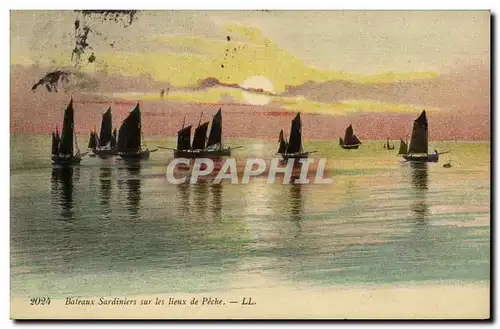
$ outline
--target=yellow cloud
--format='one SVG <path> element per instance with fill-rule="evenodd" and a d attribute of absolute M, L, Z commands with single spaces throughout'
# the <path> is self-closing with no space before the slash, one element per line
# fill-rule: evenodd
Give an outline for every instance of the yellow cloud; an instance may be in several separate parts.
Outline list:
<path fill-rule="evenodd" d="M 255 28 L 229 24 L 226 28 L 231 40 L 175 35 L 158 37 L 151 41 L 160 43 L 174 50 L 170 52 L 104 53 L 98 54 L 99 58 L 108 64 L 108 70 L 122 74 L 135 75 L 149 73 L 156 79 L 162 81 L 168 81 L 177 88 L 196 84 L 201 78 L 214 77 L 225 83 L 241 83 L 251 76 L 259 75 L 267 77 L 273 84 L 276 92 L 283 92 L 287 85 L 299 85 L 307 81 L 322 82 L 332 80 L 346 80 L 361 83 L 376 83 L 415 79 L 430 78 L 438 75 L 433 72 L 397 73 L 390 72 L 366 76 L 319 69 L 307 66 L 303 61 L 279 47 Z"/>
<path fill-rule="evenodd" d="M 369 100 L 347 100 L 337 103 L 324 103 L 312 101 L 303 97 L 294 97 L 270 96 L 273 102 L 279 105 L 282 109 L 292 111 L 300 111 L 306 113 L 311 113 L 331 115 L 343 115 L 353 111 L 397 112 L 418 111 L 422 111 L 424 108 L 410 105 L 400 104 L 383 103 Z M 243 91 L 233 88 L 220 87 L 198 91 L 173 91 L 164 96 L 165 100 L 205 104 L 219 104 L 225 102 L 224 98 L 230 98 L 236 103 L 244 104 Z M 117 93 L 112 96 L 124 99 L 139 100 L 160 100 L 160 95 L 157 93 Z M 425 108 L 426 110 L 431 111 L 436 110 L 433 108 Z"/>

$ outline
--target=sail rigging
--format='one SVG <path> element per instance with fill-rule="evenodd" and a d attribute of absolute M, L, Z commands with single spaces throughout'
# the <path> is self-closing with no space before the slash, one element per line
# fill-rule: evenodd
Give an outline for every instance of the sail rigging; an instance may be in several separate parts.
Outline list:
<path fill-rule="evenodd" d="M 189 150 L 191 147 L 191 135 L 192 125 L 188 125 L 190 126 L 185 127 L 178 131 L 177 148 L 177 150 Z"/>
<path fill-rule="evenodd" d="M 288 153 L 293 153 L 302 152 L 302 126 L 301 122 L 300 113 L 297 113 L 296 117 L 292 120 L 289 142 L 286 151 Z"/>
<path fill-rule="evenodd" d="M 99 142 L 98 146 L 101 147 L 108 145 L 108 143 L 111 143 L 112 137 L 112 117 L 111 108 L 109 107 L 108 109 L 102 116 L 101 126 L 100 131 L 99 138 Z"/>
<path fill-rule="evenodd" d="M 118 137 L 118 147 L 119 151 L 124 152 L 130 151 L 135 153 L 141 149 L 141 115 L 140 111 L 139 104 L 137 104 L 134 109 L 130 112 L 128 116 L 123 122 L 119 130 Z"/>
<path fill-rule="evenodd" d="M 416 120 L 414 120 L 413 128 L 409 148 L 407 153 L 414 154 L 428 154 L 428 122 L 425 109 Z"/>
<path fill-rule="evenodd" d="M 197 127 L 194 134 L 192 145 L 192 149 L 196 150 L 197 149 L 204 149 L 207 137 L 206 136 L 208 128 L 209 122 L 205 122 Z"/>
<path fill-rule="evenodd" d="M 63 126 L 61 134 L 61 138 L 59 148 L 59 153 L 65 155 L 73 155 L 74 149 L 74 116 L 73 101 L 71 98 L 70 102 L 65 110 L 64 117 Z"/>
<path fill-rule="evenodd" d="M 206 147 L 215 146 L 217 146 L 221 148 L 223 147 L 222 142 L 222 120 L 221 109 L 219 109 L 217 113 L 214 115 Z"/>
<path fill-rule="evenodd" d="M 288 145 L 284 137 L 284 133 L 283 128 L 280 132 L 279 137 L 279 146 L 278 153 L 285 153 Z"/>
<path fill-rule="evenodd" d="M 407 154 L 407 146 L 406 142 L 401 139 L 400 142 L 400 147 L 398 153 L 398 155 L 403 154 Z"/>

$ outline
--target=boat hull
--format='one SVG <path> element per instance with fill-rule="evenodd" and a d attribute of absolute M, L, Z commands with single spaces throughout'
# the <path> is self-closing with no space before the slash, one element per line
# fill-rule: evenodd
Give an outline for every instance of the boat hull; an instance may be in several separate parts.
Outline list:
<path fill-rule="evenodd" d="M 118 150 L 116 149 L 93 149 L 92 152 L 96 155 L 100 157 L 107 157 L 114 156 L 118 155 Z"/>
<path fill-rule="evenodd" d="M 407 155 L 403 155 L 403 158 L 408 161 L 413 162 L 438 162 L 439 158 L 439 154 L 433 154 L 417 156 L 415 155 L 409 155 L 405 154 Z"/>
<path fill-rule="evenodd" d="M 144 159 L 148 159 L 150 154 L 150 150 L 148 149 L 143 151 L 129 152 L 118 152 L 118 154 L 121 158 L 126 159 L 137 160 Z"/>
<path fill-rule="evenodd" d="M 73 165 L 80 164 L 82 157 L 80 156 L 68 156 L 52 155 L 51 158 L 53 164 L 60 165 Z"/>
<path fill-rule="evenodd" d="M 190 150 L 174 150 L 174 157 L 177 158 L 194 158 L 213 157 L 230 156 L 231 154 L 231 149 L 222 149 L 218 150 L 194 150 L 196 151 Z"/>
<path fill-rule="evenodd" d="M 309 152 L 301 152 L 303 153 L 282 154 L 281 155 L 284 161 L 286 161 L 289 159 L 297 159 L 308 158 L 309 154 Z"/>
<path fill-rule="evenodd" d="M 359 144 L 353 145 L 347 145 L 341 144 L 340 146 L 344 149 L 349 149 L 347 150 L 354 149 L 358 149 L 360 145 Z"/>

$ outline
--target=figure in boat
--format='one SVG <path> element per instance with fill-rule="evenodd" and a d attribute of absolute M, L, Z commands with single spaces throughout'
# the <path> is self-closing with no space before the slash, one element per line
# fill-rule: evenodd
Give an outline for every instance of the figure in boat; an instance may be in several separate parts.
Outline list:
<path fill-rule="evenodd" d="M 346 130 L 344 138 L 345 139 L 339 138 L 339 145 L 344 149 L 358 149 L 361 144 L 362 144 L 358 137 L 355 135 L 353 130 L 352 125 L 349 125 Z"/>
<path fill-rule="evenodd" d="M 302 133 L 302 125 L 300 115 L 300 113 L 298 113 L 292 121 L 291 126 L 290 136 L 288 142 L 284 138 L 283 130 L 280 131 L 279 140 L 280 145 L 277 153 L 281 155 L 284 161 L 286 161 L 291 158 L 308 158 L 310 152 L 303 150 Z"/>
<path fill-rule="evenodd" d="M 449 153 L 445 152 L 439 153 L 436 149 L 433 154 L 429 154 L 428 149 L 428 122 L 425 109 L 416 120 L 414 120 L 412 132 L 409 147 L 407 148 L 406 144 L 402 139 L 398 155 L 402 154 L 404 159 L 407 161 L 416 162 L 438 162 L 440 154 Z"/>
<path fill-rule="evenodd" d="M 99 137 L 97 137 L 97 133 L 94 132 L 96 137 L 97 143 L 96 147 L 92 148 L 94 154 L 103 157 L 113 156 L 118 154 L 117 143 L 117 137 L 116 127 L 113 131 L 112 124 L 112 117 L 111 108 L 109 107 L 107 111 L 102 115 L 101 128 Z"/>
<path fill-rule="evenodd" d="M 184 128 L 185 122 L 185 118 L 182 127 L 177 134 L 177 146 L 174 152 L 174 157 L 194 158 L 199 157 L 212 157 L 231 156 L 231 148 L 224 148 L 222 132 L 222 114 L 220 108 L 213 117 L 209 134 L 207 139 L 207 133 L 210 122 L 201 123 L 203 113 L 201 113 L 199 122 L 197 127 L 195 130 L 192 143 L 191 142 L 191 134 L 192 126 L 190 125 Z"/>
<path fill-rule="evenodd" d="M 124 121 L 121 126 L 118 133 L 117 149 L 119 157 L 126 159 L 148 159 L 150 154 L 157 150 L 150 150 L 146 147 L 144 150 L 142 147 L 141 114 L 139 104 L 137 104 Z"/>
<path fill-rule="evenodd" d="M 87 153 L 81 154 L 78 146 L 75 132 L 74 117 L 73 101 L 72 97 L 64 112 L 63 127 L 60 137 L 56 126 L 56 132 L 52 132 L 52 142 L 51 159 L 54 164 L 65 165 L 80 164 L 82 157 Z"/>

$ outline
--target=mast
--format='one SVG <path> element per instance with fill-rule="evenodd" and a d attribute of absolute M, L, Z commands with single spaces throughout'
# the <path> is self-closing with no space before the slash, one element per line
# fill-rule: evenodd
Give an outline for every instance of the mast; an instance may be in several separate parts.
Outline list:
<path fill-rule="evenodd" d="M 300 115 L 300 111 L 292 121 L 290 134 L 289 143 L 286 150 L 287 153 L 293 153 L 302 152 L 303 148 L 302 147 L 302 127 Z"/>

